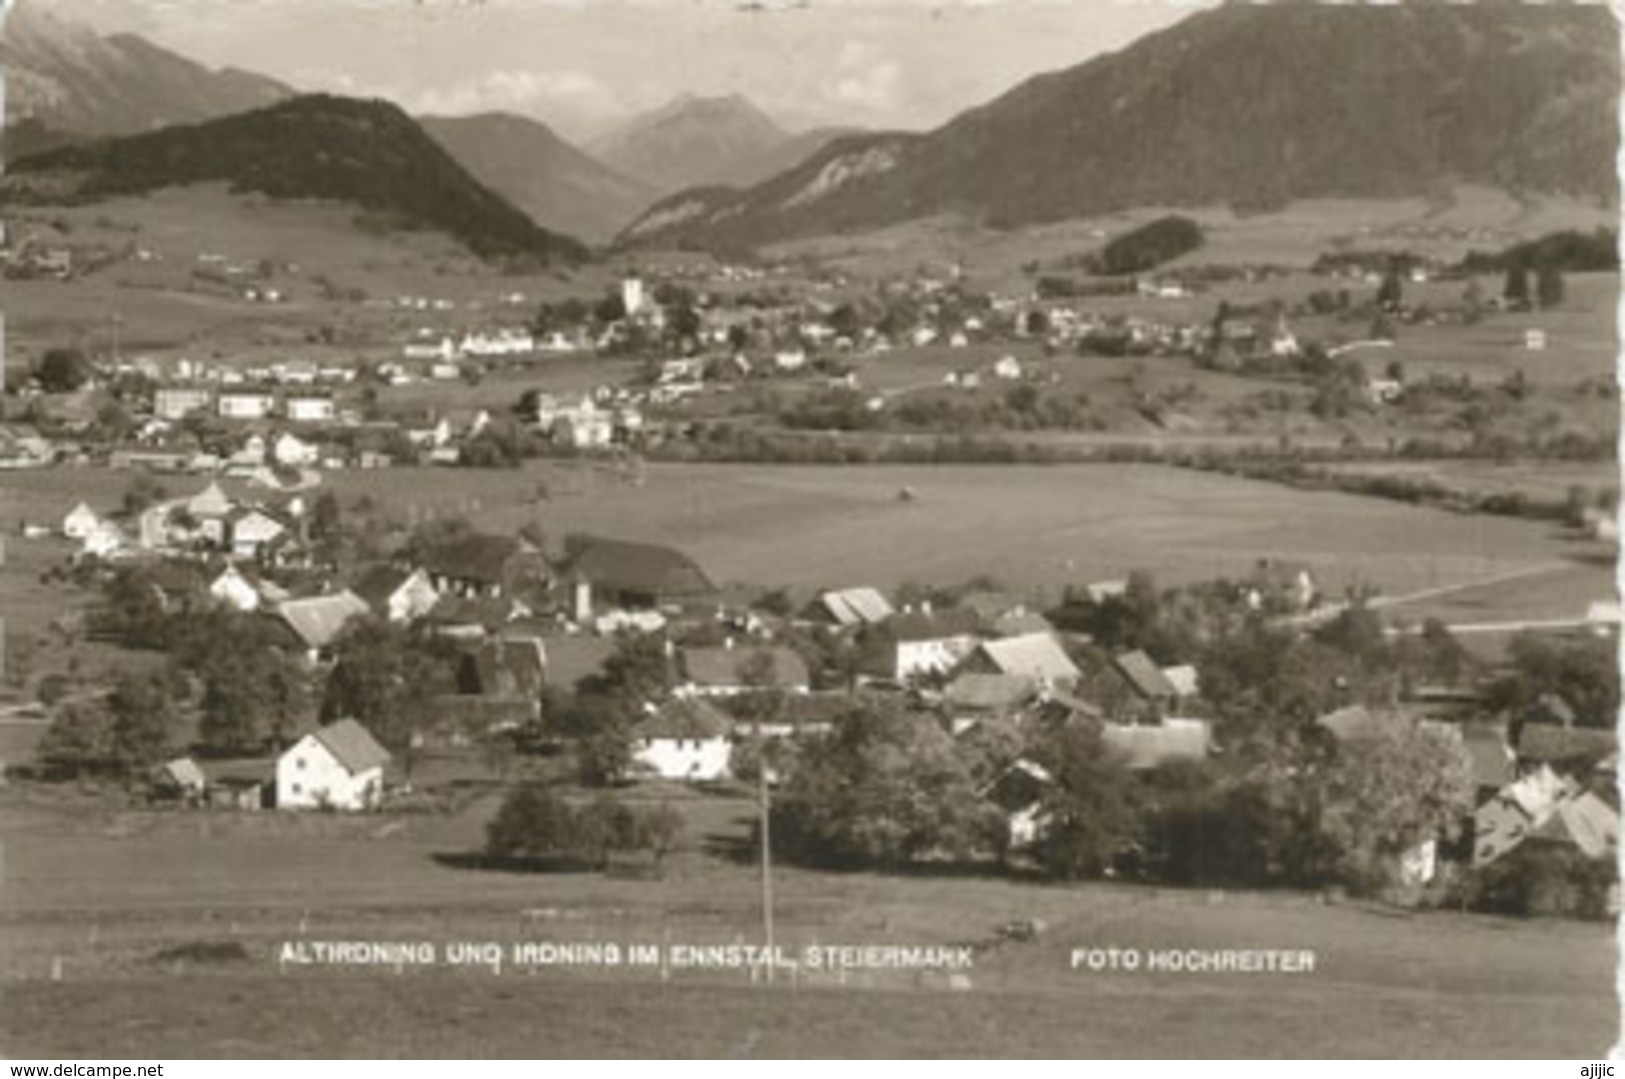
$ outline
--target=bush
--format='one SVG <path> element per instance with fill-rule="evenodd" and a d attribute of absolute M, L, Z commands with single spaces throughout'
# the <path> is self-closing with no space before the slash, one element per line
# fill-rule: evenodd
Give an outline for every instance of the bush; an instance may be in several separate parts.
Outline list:
<path fill-rule="evenodd" d="M 1610 919 L 1609 896 L 1619 877 L 1613 859 L 1588 859 L 1576 849 L 1528 841 L 1500 859 L 1467 875 L 1463 885 L 1465 903 L 1474 910 L 1519 916 L 1555 915 L 1598 920 Z"/>
<path fill-rule="evenodd" d="M 514 788 L 487 829 L 486 854 L 499 859 L 584 865 L 605 868 L 615 854 L 649 853 L 657 864 L 673 849 L 684 827 L 680 813 L 665 803 L 652 807 L 628 805 L 605 793 L 586 806 L 576 807 L 541 782 L 528 782 Z"/>

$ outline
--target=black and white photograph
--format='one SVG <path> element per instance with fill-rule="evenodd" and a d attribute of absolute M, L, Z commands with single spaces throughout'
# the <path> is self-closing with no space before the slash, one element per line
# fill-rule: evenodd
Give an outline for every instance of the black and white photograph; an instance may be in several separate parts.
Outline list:
<path fill-rule="evenodd" d="M 163 1062 L 312 1060 L 336 1077 L 357 1061 L 639 1059 L 1546 1060 L 1605 1079 L 1622 1038 L 1619 975 L 1620 8 L 1604 2 L 976 0 L 0 0 L 0 1052 L 15 1075 L 168 1074 Z"/>

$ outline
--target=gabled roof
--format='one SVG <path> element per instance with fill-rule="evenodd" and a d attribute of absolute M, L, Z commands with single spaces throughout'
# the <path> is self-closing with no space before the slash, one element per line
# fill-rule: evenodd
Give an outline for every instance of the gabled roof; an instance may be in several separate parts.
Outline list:
<path fill-rule="evenodd" d="M 185 507 L 192 516 L 197 518 L 224 517 L 233 508 L 233 503 L 216 482 L 212 482 L 203 490 L 185 501 Z"/>
<path fill-rule="evenodd" d="M 1618 846 L 1620 825 L 1619 814 L 1594 794 L 1587 792 L 1557 803 L 1556 810 L 1531 834 L 1536 837 L 1574 843 L 1586 857 L 1597 859 L 1612 856 Z"/>
<path fill-rule="evenodd" d="M 278 605 L 277 613 L 308 648 L 322 648 L 332 644 L 350 620 L 370 613 L 367 604 L 352 592 L 345 590 L 337 593 L 301 599 L 288 600 Z"/>
<path fill-rule="evenodd" d="M 978 647 L 978 652 L 989 660 L 1001 673 L 1024 676 L 1042 680 L 1063 682 L 1075 680 L 1080 672 L 1056 639 L 1050 633 L 1035 633 L 1021 636 L 982 642 Z"/>
<path fill-rule="evenodd" d="M 535 548 L 519 537 L 471 533 L 435 545 L 425 552 L 423 562 L 425 569 L 438 576 L 489 584 L 502 584 L 511 559 L 518 555 L 535 553 Z"/>
<path fill-rule="evenodd" d="M 715 592 L 715 585 L 698 565 L 686 554 L 669 547 L 588 536 L 571 537 L 572 551 L 569 570 L 576 576 L 589 582 L 595 587 L 609 591 L 653 596 L 662 599 L 680 599 L 707 595 Z"/>
<path fill-rule="evenodd" d="M 1102 730 L 1102 738 L 1106 745 L 1124 758 L 1125 767 L 1131 770 L 1147 770 L 1178 760 L 1204 760 L 1211 749 L 1211 727 L 1205 719 L 1168 718 L 1155 725 L 1104 724 Z"/>
<path fill-rule="evenodd" d="M 884 595 L 872 587 L 856 587 L 842 590 L 825 592 L 815 600 L 815 606 L 838 625 L 845 626 L 881 623 L 893 615 L 894 609 Z"/>
<path fill-rule="evenodd" d="M 353 587 L 353 591 L 375 608 L 383 606 L 407 582 L 422 571 L 413 569 L 409 570 L 387 564 L 378 564 L 368 569 L 357 581 Z"/>
<path fill-rule="evenodd" d="M 950 705 L 958 708 L 981 711 L 995 711 L 1022 705 L 1037 696 L 1038 684 L 1034 678 L 1017 674 L 997 674 L 965 672 L 954 678 L 945 689 L 945 698 Z"/>
<path fill-rule="evenodd" d="M 972 611 L 961 608 L 949 608 L 931 611 L 909 611 L 896 615 L 885 623 L 885 629 L 896 641 L 931 641 L 974 636 L 980 628 L 980 618 Z"/>
<path fill-rule="evenodd" d="M 615 643 L 608 638 L 557 635 L 544 638 L 542 642 L 547 685 L 574 690 L 581 681 L 602 672 L 607 662 L 615 653 Z"/>
<path fill-rule="evenodd" d="M 1192 665 L 1184 664 L 1162 668 L 1162 672 L 1180 697 L 1194 697 L 1199 695 L 1200 682 L 1198 669 Z"/>
<path fill-rule="evenodd" d="M 1010 611 L 995 617 L 988 625 L 990 632 L 999 637 L 1018 637 L 1034 634 L 1050 634 L 1054 632 L 1054 626 L 1041 614 L 1031 611 Z"/>
<path fill-rule="evenodd" d="M 1115 655 L 1112 660 L 1113 665 L 1138 695 L 1150 700 L 1161 700 L 1179 696 L 1177 688 L 1150 657 L 1142 651 L 1131 651 Z"/>
<path fill-rule="evenodd" d="M 733 648 L 719 647 L 684 648 L 681 653 L 683 666 L 689 681 L 697 685 L 715 687 L 737 686 L 745 684 L 746 672 L 755 665 L 762 665 L 767 684 L 764 688 L 803 688 L 810 684 L 810 674 L 804 659 L 792 649 L 781 646 L 762 647 L 741 646 Z M 767 656 L 765 664 L 756 657 Z"/>
<path fill-rule="evenodd" d="M 663 703 L 650 715 L 636 726 L 633 732 L 636 737 L 675 739 L 710 739 L 728 737 L 734 726 L 734 719 L 702 698 L 674 698 Z"/>
<path fill-rule="evenodd" d="M 1500 789 L 1515 779 L 1514 757 L 1506 741 L 1504 728 L 1487 724 L 1464 724 L 1460 728 L 1464 748 L 1468 756 L 1474 786 Z"/>
<path fill-rule="evenodd" d="M 159 766 L 158 771 L 160 778 L 174 786 L 184 789 L 201 789 L 207 786 L 208 780 L 199 765 L 191 757 L 180 757 L 168 761 Z"/>
<path fill-rule="evenodd" d="M 312 734 L 333 756 L 338 763 L 354 776 L 387 763 L 390 758 L 389 752 L 377 742 L 366 728 L 355 719 L 342 719 L 315 730 Z"/>

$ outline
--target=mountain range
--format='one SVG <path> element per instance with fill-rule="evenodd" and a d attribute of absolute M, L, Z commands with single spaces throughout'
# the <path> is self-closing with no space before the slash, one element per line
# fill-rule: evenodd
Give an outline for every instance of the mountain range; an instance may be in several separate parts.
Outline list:
<path fill-rule="evenodd" d="M 800 162 L 846 131 L 836 128 L 821 128 L 799 134 L 787 132 L 742 94 L 714 97 L 683 95 L 654 111 L 637 116 L 608 135 L 589 143 L 588 149 L 602 161 L 623 174 L 640 179 L 661 195 L 687 187 L 716 185 L 743 186 L 757 183 Z"/>
<path fill-rule="evenodd" d="M 551 263 L 581 260 L 588 252 L 578 240 L 543 229 L 505 199 L 480 183 L 403 111 L 391 103 L 310 94 L 263 108 L 197 124 L 67 146 L 26 157 L 11 164 L 3 183 L 5 197 L 23 202 L 78 203 L 201 183 L 225 183 L 233 192 L 251 192 L 274 198 L 344 201 L 366 212 L 369 224 L 386 229 L 440 229 L 485 258 L 524 258 Z"/>
<path fill-rule="evenodd" d="M 539 121 L 509 113 L 486 113 L 472 116 L 419 118 L 424 129 L 477 179 L 515 205 L 543 227 L 575 235 L 590 242 L 606 241 L 658 196 L 655 187 L 619 173 L 571 145 Z"/>
<path fill-rule="evenodd" d="M 1458 184 L 1482 184 L 1517 193 L 1566 193 L 1617 203 L 1615 115 L 1620 92 L 1618 26 L 1607 8 L 1595 5 L 1440 4 L 1358 5 L 1232 3 L 1195 14 L 1120 51 L 1038 77 L 926 134 L 880 133 L 839 138 L 799 165 L 741 191 L 709 186 L 677 193 L 656 204 L 623 234 L 622 242 L 749 248 L 796 237 L 873 229 L 949 212 L 999 227 L 1091 216 L 1139 206 L 1231 206 L 1241 211 L 1262 211 L 1312 197 L 1408 198 Z"/>
<path fill-rule="evenodd" d="M 269 105 L 293 96 L 294 90 L 271 78 L 232 69 L 213 70 L 131 34 L 104 36 L 82 25 L 53 16 L 37 2 L 13 3 L 5 16 L 0 42 L 0 63 L 6 75 L 5 118 L 8 128 L 25 120 L 34 135 L 28 145 L 36 147 L 49 139 L 136 134 L 176 124 L 193 123 Z"/>

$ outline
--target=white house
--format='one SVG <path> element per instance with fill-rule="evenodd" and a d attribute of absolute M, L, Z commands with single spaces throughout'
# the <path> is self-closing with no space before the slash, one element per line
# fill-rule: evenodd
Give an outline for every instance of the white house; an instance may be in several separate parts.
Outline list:
<path fill-rule="evenodd" d="M 82 541 L 92 534 L 101 524 L 101 518 L 84 503 L 80 502 L 64 518 L 61 530 L 64 537 Z"/>
<path fill-rule="evenodd" d="M 335 419 L 335 406 L 333 398 L 324 394 L 308 395 L 289 395 L 284 406 L 288 421 L 299 423 L 329 423 Z"/>
<path fill-rule="evenodd" d="M 231 530 L 231 551 L 236 557 L 253 559 L 259 557 L 267 547 L 287 532 L 286 525 L 260 510 L 252 510 L 233 522 Z"/>
<path fill-rule="evenodd" d="M 126 536 L 116 524 L 110 521 L 100 521 L 82 540 L 81 552 L 86 555 L 102 558 L 111 558 L 123 552 L 128 544 Z"/>
<path fill-rule="evenodd" d="M 245 613 L 257 610 L 261 603 L 260 595 L 253 585 L 233 565 L 229 565 L 208 585 L 208 591 L 214 598 L 240 612 Z"/>
<path fill-rule="evenodd" d="M 973 651 L 977 643 L 978 622 L 973 612 L 958 609 L 935 613 L 925 610 L 897 615 L 884 623 L 892 644 L 878 673 L 901 682 L 917 676 L 948 673 Z"/>
<path fill-rule="evenodd" d="M 440 598 L 427 573 L 421 567 L 408 571 L 389 566 L 378 566 L 361 577 L 354 590 L 379 614 L 391 622 L 411 622 L 428 615 Z"/>
<path fill-rule="evenodd" d="M 670 701 L 651 711 L 650 715 L 634 729 L 633 759 L 636 764 L 667 780 L 708 781 L 726 778 L 730 773 L 732 720 L 713 705 L 701 699 L 683 698 Z"/>
<path fill-rule="evenodd" d="M 288 432 L 284 432 L 275 439 L 272 445 L 271 453 L 275 461 L 280 464 L 293 467 L 306 467 L 315 465 L 320 457 L 320 449 L 315 445 L 305 441 Z"/>
<path fill-rule="evenodd" d="M 1010 354 L 1000 358 L 993 366 L 993 373 L 996 378 L 1008 381 L 1019 380 L 1023 374 L 1023 369 L 1019 360 Z"/>
<path fill-rule="evenodd" d="M 153 414 L 161 420 L 175 421 L 197 412 L 207 411 L 211 402 L 211 393 L 207 388 L 186 386 L 169 386 L 157 389 L 154 394 Z"/>
<path fill-rule="evenodd" d="M 343 719 L 304 736 L 280 756 L 276 769 L 276 806 L 281 809 L 307 809 L 324 808 L 352 811 L 374 808 L 381 803 L 383 790 L 383 768 L 391 756 L 361 724 L 352 719 Z"/>
<path fill-rule="evenodd" d="M 274 396 L 268 392 L 257 390 L 222 390 L 217 401 L 217 410 L 220 417 L 228 419 L 245 420 L 265 419 L 271 415 L 274 405 Z"/>

